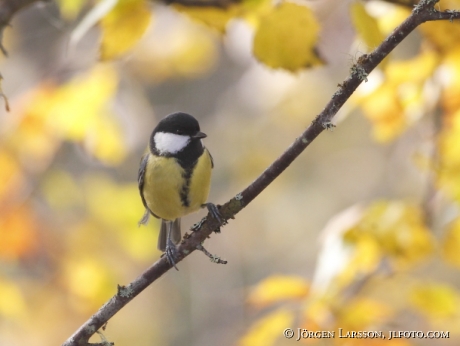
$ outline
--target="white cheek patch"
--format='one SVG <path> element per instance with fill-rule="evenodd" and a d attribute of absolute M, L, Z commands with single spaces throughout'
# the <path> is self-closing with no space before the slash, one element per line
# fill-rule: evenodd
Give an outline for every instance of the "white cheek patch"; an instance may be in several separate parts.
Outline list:
<path fill-rule="evenodd" d="M 174 154 L 178 152 L 184 148 L 188 144 L 190 140 L 189 136 L 175 134 L 171 133 L 159 132 L 155 134 L 154 139 L 156 149 L 162 154 Z"/>

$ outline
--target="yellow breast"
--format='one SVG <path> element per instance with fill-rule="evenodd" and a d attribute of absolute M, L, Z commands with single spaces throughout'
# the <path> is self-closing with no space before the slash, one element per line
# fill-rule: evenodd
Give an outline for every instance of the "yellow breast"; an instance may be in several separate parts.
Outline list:
<path fill-rule="evenodd" d="M 174 158 L 149 155 L 144 180 L 143 194 L 148 207 L 157 216 L 166 220 L 174 220 L 199 209 L 206 201 L 209 193 L 212 167 L 211 158 L 209 152 L 205 149 L 195 166 L 192 174 L 186 179 L 186 173 Z"/>

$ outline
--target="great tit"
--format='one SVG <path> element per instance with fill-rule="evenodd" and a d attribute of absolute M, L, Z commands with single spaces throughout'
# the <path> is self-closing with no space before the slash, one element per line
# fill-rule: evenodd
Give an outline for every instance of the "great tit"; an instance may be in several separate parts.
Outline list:
<path fill-rule="evenodd" d="M 143 204 L 146 210 L 139 224 L 147 224 L 150 214 L 162 220 L 158 242 L 158 249 L 165 253 L 169 262 L 177 269 L 175 265 L 176 245 L 181 241 L 180 218 L 203 207 L 207 207 L 213 216 L 220 222 L 220 215 L 216 206 L 211 203 L 206 203 L 210 188 L 211 174 L 213 163 L 212 156 L 202 143 L 202 139 L 206 137 L 205 133 L 201 132 L 198 121 L 192 116 L 186 113 L 178 112 L 169 115 L 162 119 L 154 129 L 150 137 L 148 148 L 142 158 L 138 175 L 138 184 Z"/>

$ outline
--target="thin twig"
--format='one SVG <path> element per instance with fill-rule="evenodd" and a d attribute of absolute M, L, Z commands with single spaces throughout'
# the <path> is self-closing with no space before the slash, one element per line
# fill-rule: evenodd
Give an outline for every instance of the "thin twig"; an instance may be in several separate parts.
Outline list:
<path fill-rule="evenodd" d="M 208 251 L 206 250 L 202 244 L 200 244 L 197 246 L 197 250 L 199 250 L 203 252 L 213 263 L 222 264 L 227 264 L 227 260 L 223 260 L 219 257 L 212 254 Z"/>
<path fill-rule="evenodd" d="M 361 56 L 352 68 L 350 76 L 341 84 L 327 105 L 311 124 L 291 145 L 288 149 L 265 170 L 255 181 L 225 204 L 219 209 L 220 213 L 225 220 L 229 220 L 246 206 L 255 198 L 283 172 L 321 132 L 330 127 L 331 121 L 343 105 L 374 68 L 406 37 L 419 25 L 427 21 L 460 19 L 460 12 L 456 11 L 437 12 L 434 7 L 438 0 L 422 0 L 416 7 L 410 16 L 378 47 L 372 53 Z M 106 323 L 109 319 L 143 290 L 162 275 L 172 268 L 170 264 L 165 257 L 160 259 L 149 268 L 130 284 L 120 288 L 118 292 L 92 316 L 65 342 L 62 346 L 89 346 L 88 339 Z M 199 231 L 193 233 L 179 245 L 177 252 L 176 263 L 178 263 L 199 247 L 204 240 L 220 225 L 212 216 L 208 214 Z"/>

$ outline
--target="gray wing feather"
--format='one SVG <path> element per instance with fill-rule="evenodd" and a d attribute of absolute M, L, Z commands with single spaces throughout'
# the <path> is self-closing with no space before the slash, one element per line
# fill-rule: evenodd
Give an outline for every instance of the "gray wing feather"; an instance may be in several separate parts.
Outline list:
<path fill-rule="evenodd" d="M 211 167 L 214 168 L 214 163 L 213 158 L 210 152 L 208 151 L 210 150 L 205 149 L 209 155 L 211 160 Z"/>
<path fill-rule="evenodd" d="M 146 153 L 141 159 L 140 167 L 138 173 L 138 185 L 140 194 L 142 201 L 143 204 L 146 209 L 144 214 L 140 221 L 138 223 L 139 227 L 141 224 L 145 224 L 147 223 L 149 219 L 149 215 L 151 214 L 156 217 L 157 217 L 148 207 L 144 197 L 143 189 L 144 185 L 146 169 L 150 153 Z"/>
<path fill-rule="evenodd" d="M 146 202 L 144 197 L 143 190 L 145 175 L 147 164 L 149 157 L 149 153 L 146 153 L 141 159 L 140 167 L 138 173 L 138 185 L 142 201 L 146 209 L 148 209 Z"/>

